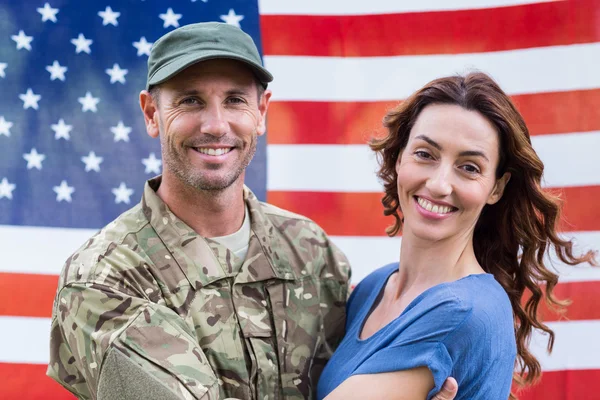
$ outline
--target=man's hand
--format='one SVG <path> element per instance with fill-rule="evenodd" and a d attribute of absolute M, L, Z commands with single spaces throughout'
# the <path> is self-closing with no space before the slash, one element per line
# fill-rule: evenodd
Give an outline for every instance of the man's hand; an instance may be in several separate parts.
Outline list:
<path fill-rule="evenodd" d="M 453 400 L 456 396 L 458 389 L 458 385 L 455 379 L 450 376 L 444 383 L 440 392 L 436 394 L 433 400 Z"/>

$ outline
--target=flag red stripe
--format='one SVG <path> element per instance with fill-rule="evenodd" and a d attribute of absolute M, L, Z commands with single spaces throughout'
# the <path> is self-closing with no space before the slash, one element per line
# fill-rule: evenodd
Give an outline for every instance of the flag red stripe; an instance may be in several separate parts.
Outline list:
<path fill-rule="evenodd" d="M 323 102 L 301 101 L 276 101 L 270 104 L 267 139 L 269 144 L 365 144 L 371 136 L 384 133 L 381 122 L 383 117 L 388 110 L 398 104 L 398 101 L 369 102 Z M 600 107 L 600 89 L 588 90 L 530 94 L 511 96 L 525 120 L 532 135 L 593 131 L 600 130 L 600 115 L 597 111 Z"/>
<path fill-rule="evenodd" d="M 47 366 L 42 364 L 22 364 L 0 363 L 0 375 L 2 378 L 1 398 L 6 400 L 13 399 L 36 399 L 71 400 L 76 398 L 60 385 L 45 375 Z"/>
<path fill-rule="evenodd" d="M 575 370 L 544 372 L 540 384 L 517 393 L 519 400 L 578 400 L 582 399 L 591 400 L 600 400 L 600 391 L 598 391 L 598 385 L 593 382 L 600 382 L 600 370 Z M 570 339 L 575 340 L 575 338 Z"/>
<path fill-rule="evenodd" d="M 384 236 L 386 227 L 394 222 L 393 217 L 384 217 L 381 203 L 382 193 L 302 192 L 278 191 L 268 191 L 267 196 L 268 202 L 282 208 L 307 216 L 319 224 L 329 235 L 338 236 Z M 600 186 L 588 186 L 584 187 L 570 187 L 559 189 L 552 189 L 552 193 L 560 193 L 565 202 L 563 212 L 563 217 L 566 222 L 560 228 L 565 231 L 595 231 L 600 230 L 600 210 L 592 199 L 600 199 Z"/>
<path fill-rule="evenodd" d="M 18 364 L 0 363 L 0 375 L 3 379 L 2 392 L 2 399 L 44 399 L 68 400 L 76 398 L 65 389 L 45 375 L 46 365 L 34 364 Z M 600 370 L 565 370 L 561 371 L 544 372 L 540 384 L 517 393 L 520 400 L 577 400 L 581 399 L 592 400 L 600 400 L 600 392 L 590 390 L 590 382 L 600 382 Z"/>
<path fill-rule="evenodd" d="M 0 289 L 0 315 L 9 316 L 41 317 L 46 318 L 51 317 L 51 307 L 55 293 L 58 276 L 54 275 L 16 274 L 0 274 L 0 281 L 2 285 Z M 555 290 L 556 297 L 560 299 L 570 299 L 573 303 L 567 310 L 565 314 L 561 315 L 543 305 L 540 310 L 545 321 L 576 320 L 600 319 L 600 308 L 588 300 L 600 292 L 600 281 L 592 281 L 590 282 L 567 282 L 559 284 Z M 20 285 L 10 285 L 10 282 L 16 282 Z"/>
<path fill-rule="evenodd" d="M 58 275 L 52 275 L 25 274 L 9 273 L 0 273 L 0 315 L 9 316 L 36 317 L 50 317 L 58 282 Z"/>
<path fill-rule="evenodd" d="M 509 7 L 467 10 L 350 16 L 306 16 L 264 15 L 260 18 L 264 55 L 359 57 L 472 53 L 585 43 L 600 41 L 600 32 L 597 28 L 600 5 L 599 0 L 580 0 L 543 3 Z"/>
<path fill-rule="evenodd" d="M 600 309 L 591 299 L 595 298 L 600 291 L 600 281 L 590 281 L 588 282 L 567 282 L 558 284 L 553 292 L 556 298 L 562 300 L 569 299 L 572 303 L 566 308 L 564 313 L 560 314 L 548 307 L 545 302 L 542 302 L 539 311 L 544 322 L 564 321 L 573 320 L 585 320 L 600 319 Z"/>

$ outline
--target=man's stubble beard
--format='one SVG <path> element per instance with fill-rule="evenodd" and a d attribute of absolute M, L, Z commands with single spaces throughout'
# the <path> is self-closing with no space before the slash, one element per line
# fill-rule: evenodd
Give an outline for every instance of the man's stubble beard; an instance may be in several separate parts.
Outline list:
<path fill-rule="evenodd" d="M 180 180 L 185 185 L 198 191 L 219 192 L 226 189 L 236 182 L 248 166 L 256 153 L 257 141 L 257 135 L 255 131 L 246 151 L 239 165 L 235 166 L 233 170 L 225 171 L 222 175 L 217 178 L 207 178 L 203 172 L 192 167 L 186 159 L 181 157 L 182 152 L 177 152 L 174 142 L 169 142 L 164 134 L 162 123 L 159 118 L 159 124 L 161 147 L 163 161 L 168 170 Z M 234 151 L 245 151 L 240 147 L 236 147 Z M 214 169 L 220 169 L 224 167 L 218 167 Z"/>

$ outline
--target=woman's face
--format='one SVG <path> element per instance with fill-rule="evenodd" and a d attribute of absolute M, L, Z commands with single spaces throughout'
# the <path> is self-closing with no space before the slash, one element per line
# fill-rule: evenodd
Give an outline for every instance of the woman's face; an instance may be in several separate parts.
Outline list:
<path fill-rule="evenodd" d="M 403 235 L 411 234 L 422 239 L 434 241 L 471 236 L 479 216 L 484 206 L 498 201 L 511 174 L 506 174 L 497 180 L 495 173 L 499 160 L 499 141 L 498 134 L 492 124 L 478 112 L 468 110 L 456 105 L 429 105 L 423 109 L 410 133 L 406 148 L 401 153 L 396 163 L 398 195 L 404 219 Z"/>

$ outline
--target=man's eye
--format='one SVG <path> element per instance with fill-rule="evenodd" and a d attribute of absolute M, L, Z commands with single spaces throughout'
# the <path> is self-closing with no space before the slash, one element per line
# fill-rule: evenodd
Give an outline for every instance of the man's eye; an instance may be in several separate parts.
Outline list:
<path fill-rule="evenodd" d="M 244 103 L 244 100 L 238 97 L 233 97 L 228 99 L 228 102 L 234 104 L 240 104 Z"/>
<path fill-rule="evenodd" d="M 196 104 L 198 103 L 197 99 L 193 98 L 184 98 L 181 103 L 184 104 Z"/>

